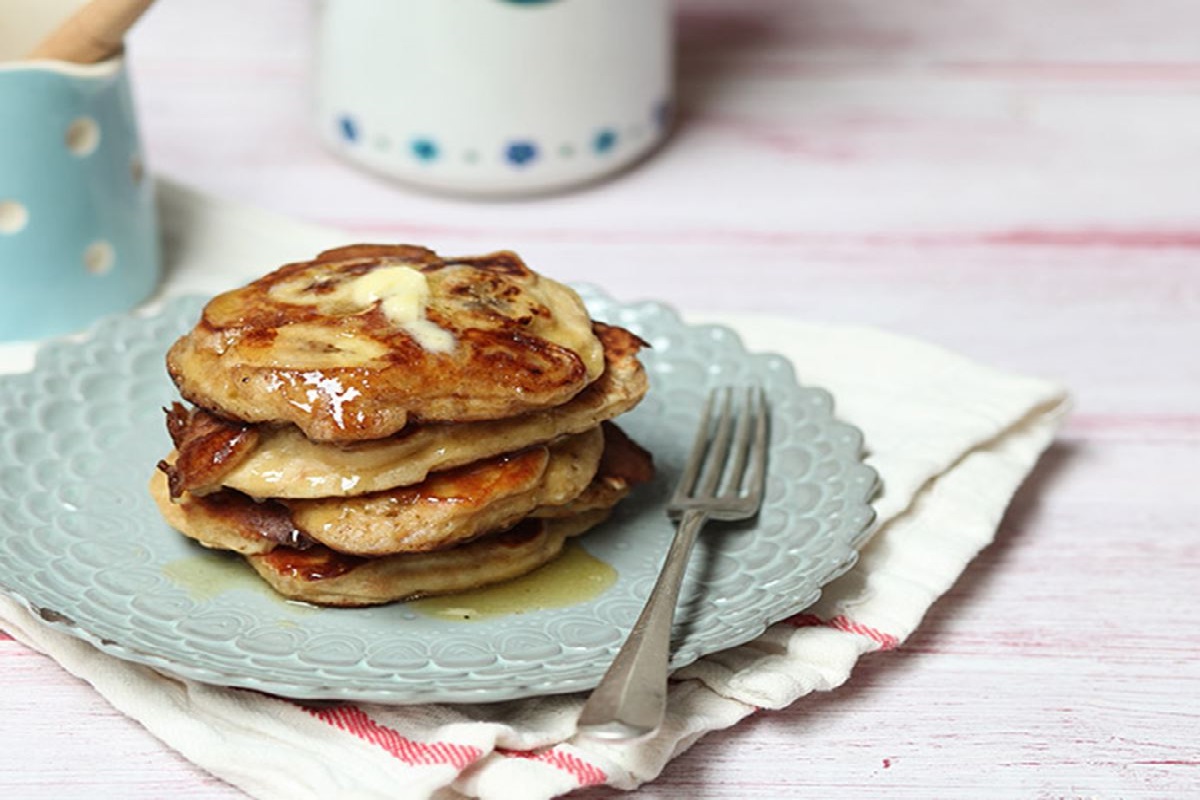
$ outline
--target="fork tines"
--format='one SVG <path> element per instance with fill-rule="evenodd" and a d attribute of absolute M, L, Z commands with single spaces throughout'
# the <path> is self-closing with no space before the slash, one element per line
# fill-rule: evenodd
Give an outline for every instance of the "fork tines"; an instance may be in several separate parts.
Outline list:
<path fill-rule="evenodd" d="M 751 387 L 741 390 L 730 387 L 718 387 L 710 392 L 705 404 L 693 447 L 669 506 L 672 513 L 677 514 L 690 508 L 710 511 L 717 518 L 727 511 L 745 511 L 760 504 L 765 475 L 767 442 L 767 403 L 762 387 Z"/>

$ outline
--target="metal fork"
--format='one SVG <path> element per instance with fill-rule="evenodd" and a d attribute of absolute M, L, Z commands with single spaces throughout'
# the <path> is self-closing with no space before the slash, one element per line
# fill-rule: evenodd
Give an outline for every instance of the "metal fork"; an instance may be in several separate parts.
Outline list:
<path fill-rule="evenodd" d="M 585 735 L 613 741 L 632 740 L 653 734 L 660 727 L 665 713 L 671 625 L 685 569 L 698 532 L 708 520 L 734 521 L 753 517 L 761 506 L 765 481 L 768 407 L 762 389 L 748 389 L 736 413 L 733 408 L 733 388 L 725 387 L 712 390 L 706 402 L 693 448 L 667 511 L 679 524 L 658 578 L 644 608 L 625 643 L 585 705 L 577 723 L 577 730 Z"/>

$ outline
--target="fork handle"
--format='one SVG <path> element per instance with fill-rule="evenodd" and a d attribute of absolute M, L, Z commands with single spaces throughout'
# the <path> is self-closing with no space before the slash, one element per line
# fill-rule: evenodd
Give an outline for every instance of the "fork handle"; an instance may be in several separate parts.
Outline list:
<path fill-rule="evenodd" d="M 577 722 L 577 731 L 592 737 L 614 741 L 627 741 L 651 735 L 661 726 L 665 713 L 671 628 L 679 593 L 689 557 L 699 531 L 707 520 L 707 513 L 699 510 L 687 510 L 682 516 L 654 587 L 634 627 L 612 663 L 586 703 Z"/>

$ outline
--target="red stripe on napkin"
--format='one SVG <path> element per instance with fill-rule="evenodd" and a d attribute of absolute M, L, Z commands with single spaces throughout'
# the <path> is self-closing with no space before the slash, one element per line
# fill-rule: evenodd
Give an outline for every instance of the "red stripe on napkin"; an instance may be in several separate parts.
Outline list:
<path fill-rule="evenodd" d="M 321 720 L 383 749 L 404 762 L 413 765 L 434 765 L 449 764 L 461 770 L 479 759 L 483 752 L 477 747 L 446 742 L 424 743 L 414 741 L 387 727 L 376 722 L 357 706 L 339 706 L 328 708 L 304 708 L 311 714 Z"/>
<path fill-rule="evenodd" d="M 899 637 L 862 624 L 840 615 L 829 620 L 825 620 L 813 614 L 799 614 L 783 621 L 796 627 L 826 627 L 866 637 L 878 643 L 881 650 L 891 650 L 899 645 Z"/>
<path fill-rule="evenodd" d="M 504 750 L 497 750 L 501 755 L 512 758 L 519 758 L 544 763 L 559 769 L 573 776 L 581 787 L 604 784 L 607 780 L 607 774 L 600 768 L 577 757 L 557 747 L 537 753 L 526 751 Z"/>
<path fill-rule="evenodd" d="M 0 629 L 0 641 L 12 641 L 14 637 L 12 637 L 4 631 Z"/>

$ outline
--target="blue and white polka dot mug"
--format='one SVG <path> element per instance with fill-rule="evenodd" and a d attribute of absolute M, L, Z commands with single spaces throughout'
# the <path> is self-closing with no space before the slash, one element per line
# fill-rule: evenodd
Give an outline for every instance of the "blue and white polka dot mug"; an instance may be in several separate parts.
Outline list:
<path fill-rule="evenodd" d="M 317 108 L 319 129 L 335 151 L 359 165 L 406 182 L 449 192 L 484 195 L 518 195 L 572 187 L 620 170 L 645 156 L 664 138 L 669 127 L 673 86 L 671 4 L 665 0 L 325 0 L 321 17 Z"/>
<path fill-rule="evenodd" d="M 118 58 L 94 65 L 74 65 L 51 61 L 14 61 L 35 43 L 16 34 L 38 32 L 38 24 L 10 24 L 6 16 L 0 36 L 0 340 L 32 339 L 80 330 L 102 315 L 131 308 L 153 293 L 159 277 L 159 253 L 152 183 L 144 168 L 124 59 Z M 65 5 L 44 2 L 43 7 Z"/>

